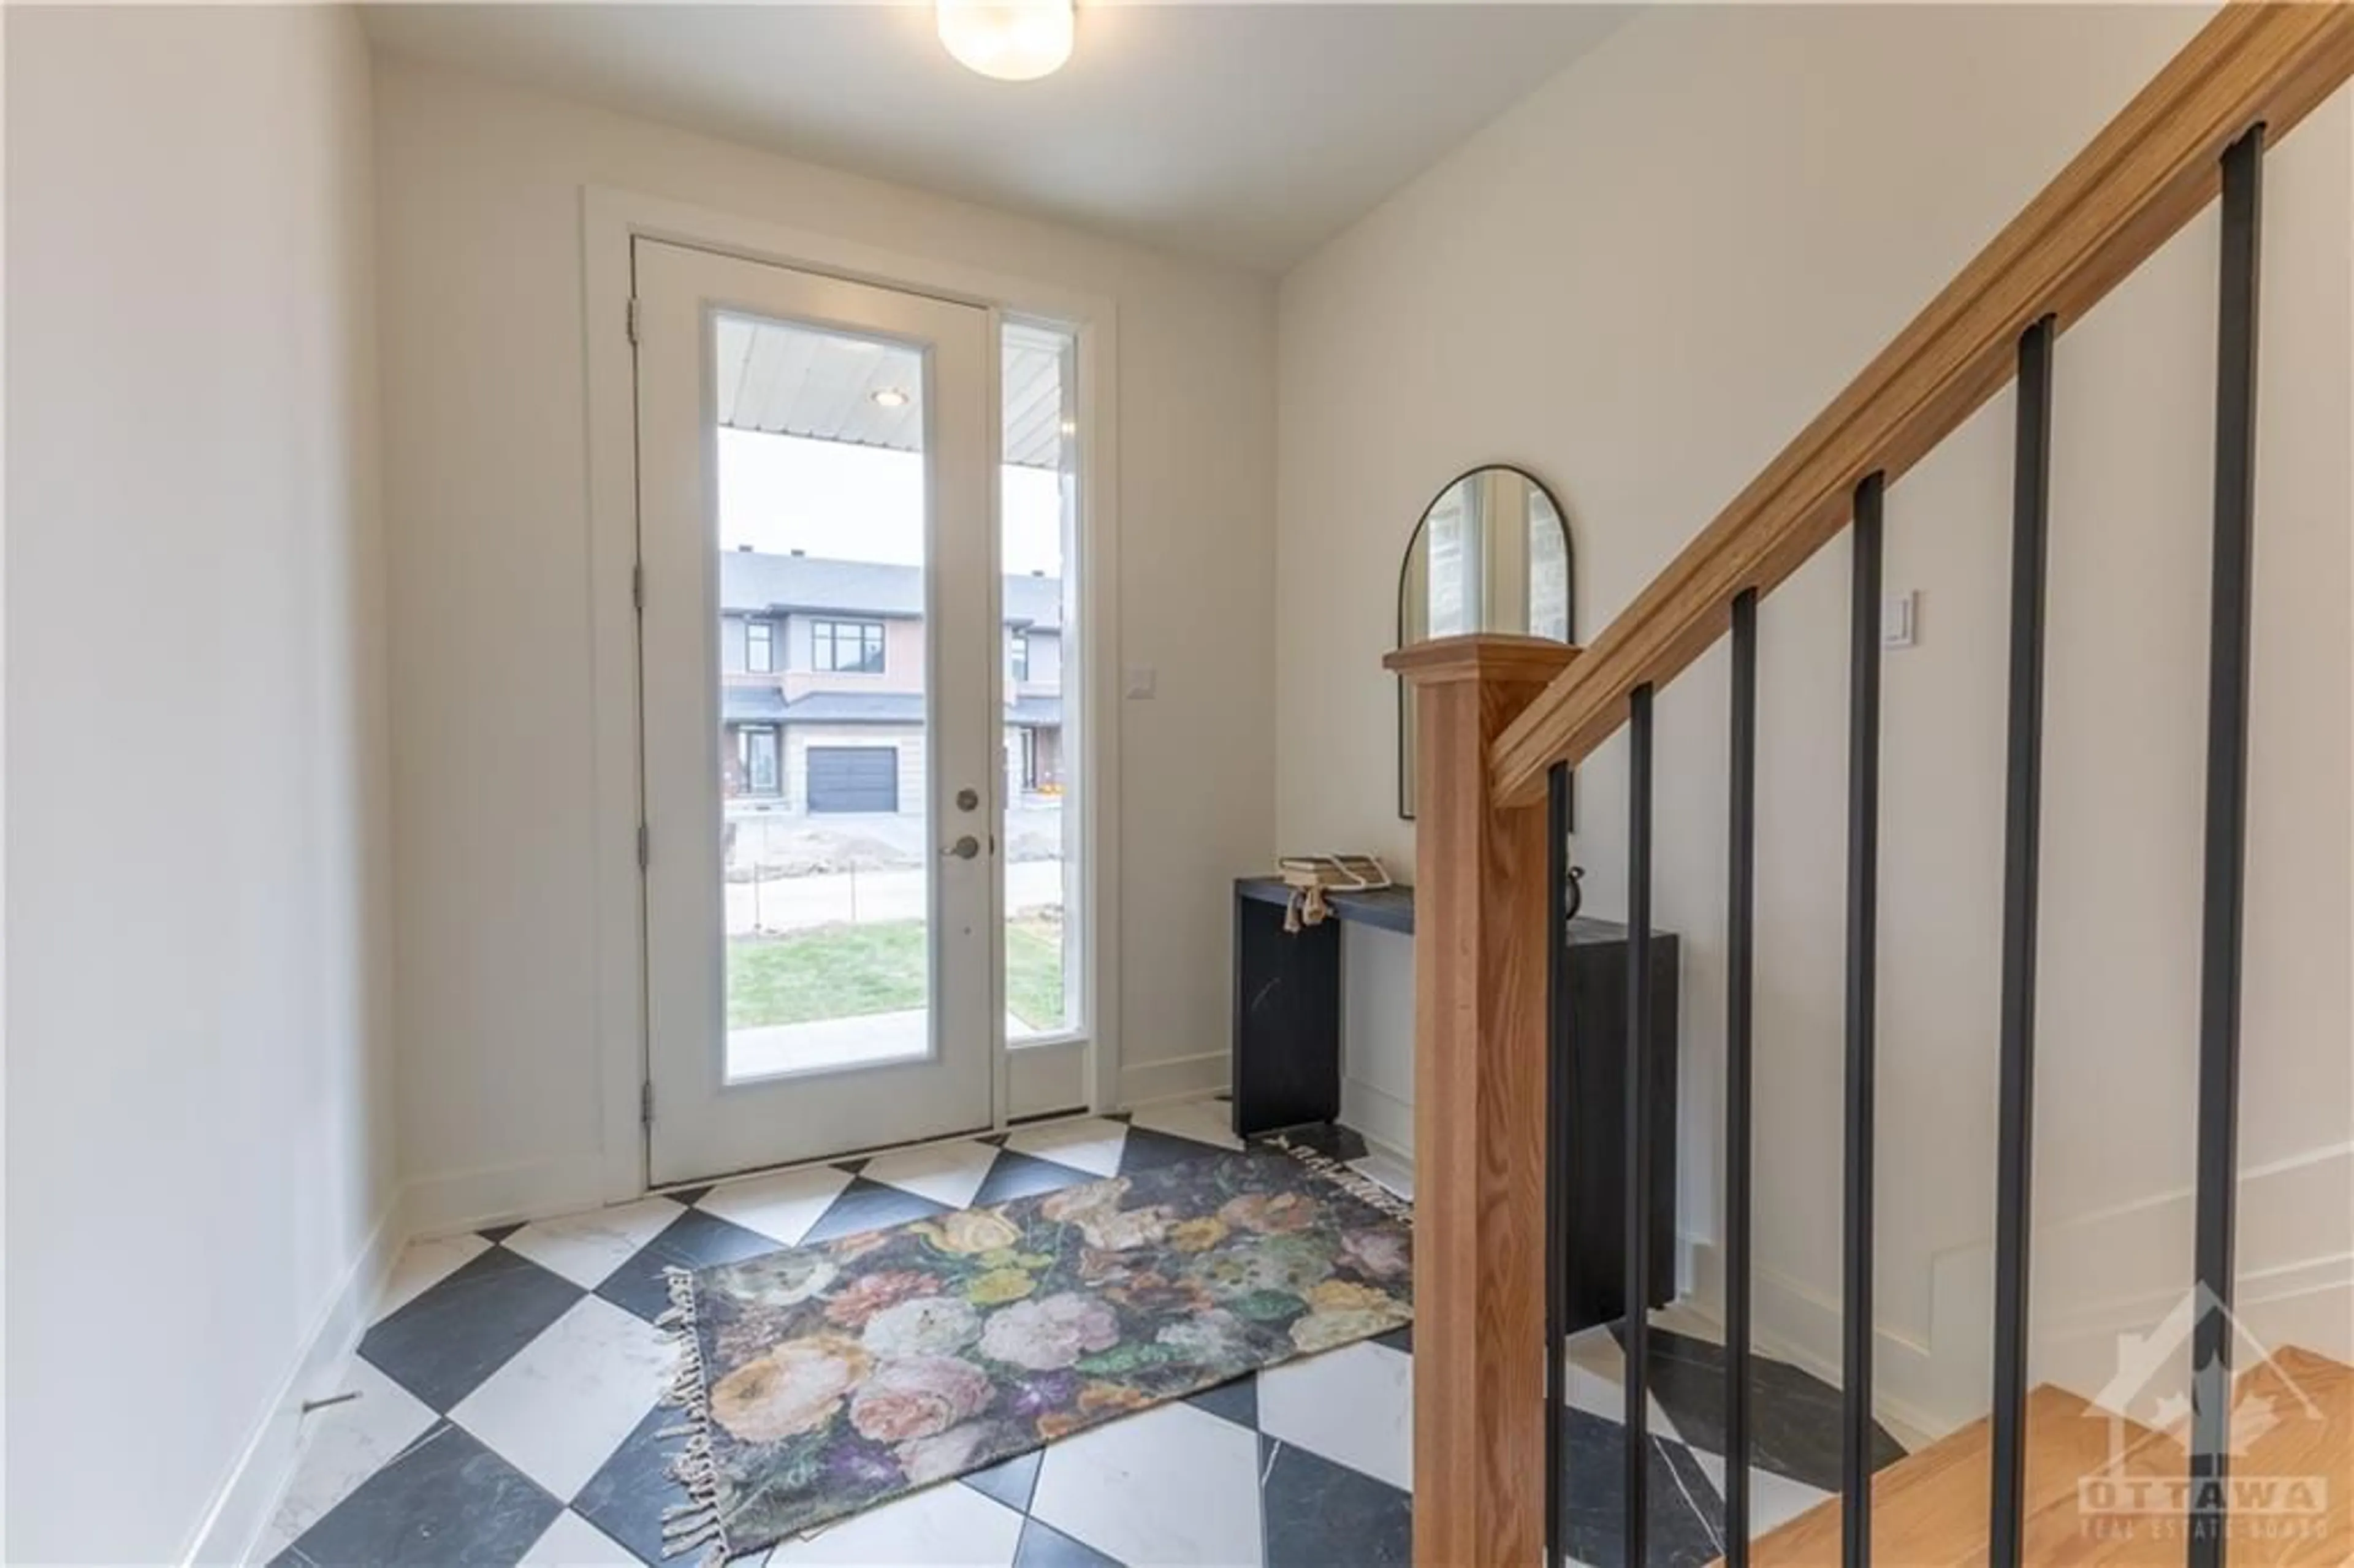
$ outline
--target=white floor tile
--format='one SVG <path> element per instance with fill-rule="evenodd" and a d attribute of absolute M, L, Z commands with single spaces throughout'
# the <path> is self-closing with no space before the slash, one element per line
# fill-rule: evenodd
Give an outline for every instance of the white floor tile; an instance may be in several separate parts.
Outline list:
<path fill-rule="evenodd" d="M 931 1487 L 822 1528 L 809 1538 L 783 1542 L 765 1560 L 775 1568 L 825 1564 L 881 1568 L 1005 1568 L 1014 1561 L 1023 1517 L 966 1486 L 952 1483 Z"/>
<path fill-rule="evenodd" d="M 468 1233 L 453 1236 L 411 1243 L 404 1251 L 391 1271 L 370 1321 L 379 1321 L 490 1248 L 492 1244 L 478 1234 Z"/>
<path fill-rule="evenodd" d="M 589 1290 L 593 1290 L 685 1210 L 669 1198 L 651 1197 L 633 1202 L 528 1224 L 504 1238 L 503 1245 Z"/>
<path fill-rule="evenodd" d="M 432 1410 L 356 1355 L 334 1392 L 357 1393 L 359 1398 L 322 1408 L 304 1418 L 301 1453 L 292 1477 L 266 1531 L 256 1559 L 266 1563 L 353 1492 L 369 1476 L 422 1436 L 437 1419 Z"/>
<path fill-rule="evenodd" d="M 1626 1415 L 1623 1349 L 1606 1328 L 1595 1328 L 1572 1336 L 1567 1340 L 1568 1364 L 1565 1370 L 1565 1403 L 1570 1406 L 1619 1424 Z M 1680 1441 L 1681 1436 L 1655 1394 L 1648 1398 L 1648 1435 Z"/>
<path fill-rule="evenodd" d="M 1232 1112 L 1229 1105 L 1212 1099 L 1159 1105 L 1138 1110 L 1130 1119 L 1131 1126 L 1232 1150 L 1244 1148 L 1243 1142 L 1231 1132 Z"/>
<path fill-rule="evenodd" d="M 523 1560 L 525 1568 L 643 1568 L 634 1554 L 578 1515 L 567 1509 L 528 1551 Z"/>
<path fill-rule="evenodd" d="M 852 1181 L 847 1173 L 829 1166 L 817 1166 L 723 1184 L 704 1195 L 695 1206 L 703 1211 L 769 1237 L 787 1246 L 798 1244 Z"/>
<path fill-rule="evenodd" d="M 1119 1123 L 1091 1118 L 1019 1129 L 1007 1138 L 1006 1149 L 1103 1176 L 1117 1174 L 1125 1141 L 1126 1127 Z"/>
<path fill-rule="evenodd" d="M 675 1367 L 676 1351 L 663 1331 L 594 1296 L 582 1298 L 451 1411 L 451 1418 L 559 1499 L 571 1499 L 654 1405 Z"/>
<path fill-rule="evenodd" d="M 1412 1489 L 1412 1357 L 1386 1347 L 1362 1342 L 1267 1369 L 1257 1378 L 1258 1425 L 1269 1436 L 1408 1491 Z"/>
<path fill-rule="evenodd" d="M 859 1175 L 954 1208 L 966 1208 L 981 1185 L 999 1152 L 993 1146 L 967 1139 L 884 1154 L 868 1160 L 860 1170 Z"/>
<path fill-rule="evenodd" d="M 1837 1495 L 1752 1465 L 1751 1468 L 1750 1533 L 1753 1540 L 1833 1499 Z M 1695 1448 L 1687 1450 L 1722 1499 L 1724 1484 L 1725 1462 L 1722 1457 Z"/>
<path fill-rule="evenodd" d="M 1155 1565 L 1195 1564 L 1231 1568 L 1260 1563 L 1258 1440 L 1256 1433 L 1185 1403 L 1167 1404 L 1067 1437 L 1045 1449 L 1030 1513 L 1046 1524 L 1123 1563 Z"/>

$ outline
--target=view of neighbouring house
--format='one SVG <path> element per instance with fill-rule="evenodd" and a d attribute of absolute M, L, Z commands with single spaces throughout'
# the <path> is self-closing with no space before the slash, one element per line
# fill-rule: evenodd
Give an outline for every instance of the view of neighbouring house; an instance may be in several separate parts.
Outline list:
<path fill-rule="evenodd" d="M 925 795 L 925 677 L 924 573 L 919 567 L 825 559 L 741 548 L 720 555 L 723 780 L 728 800 L 800 814 L 922 812 Z M 1062 581 L 1033 574 L 1003 578 L 1004 752 L 1008 804 L 1060 794 L 1062 786 Z"/>

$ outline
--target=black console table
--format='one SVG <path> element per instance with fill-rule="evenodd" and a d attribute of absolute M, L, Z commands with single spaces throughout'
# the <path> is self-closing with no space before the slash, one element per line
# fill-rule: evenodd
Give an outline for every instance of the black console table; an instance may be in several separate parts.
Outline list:
<path fill-rule="evenodd" d="M 1338 1118 L 1341 1079 L 1341 925 L 1359 924 L 1411 937 L 1415 929 L 1413 889 L 1327 895 L 1332 917 L 1292 934 L 1283 929 L 1289 890 L 1278 877 L 1253 877 L 1235 883 L 1234 1016 L 1231 1068 L 1233 1126 L 1238 1137 Z M 1573 1075 L 1570 1280 L 1573 1330 L 1622 1316 L 1625 1193 L 1624 1110 L 1628 987 L 1626 927 L 1616 922 L 1582 917 L 1570 922 L 1567 1007 Z M 1653 1191 L 1665 1200 L 1653 1203 L 1651 1305 L 1666 1304 L 1674 1290 L 1679 943 L 1673 933 L 1655 932 L 1650 948 Z"/>

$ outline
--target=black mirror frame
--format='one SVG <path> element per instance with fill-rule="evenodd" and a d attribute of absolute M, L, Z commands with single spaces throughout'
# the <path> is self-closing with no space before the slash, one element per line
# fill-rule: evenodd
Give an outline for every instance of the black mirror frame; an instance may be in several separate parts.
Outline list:
<path fill-rule="evenodd" d="M 1569 514 L 1551 487 L 1531 471 L 1514 462 L 1481 462 L 1457 474 L 1432 494 L 1410 532 L 1401 561 L 1396 595 L 1396 647 L 1405 647 L 1406 610 L 1405 596 L 1413 552 L 1437 503 L 1458 485 L 1478 474 L 1498 471 L 1517 474 L 1530 483 L 1553 507 L 1563 532 L 1565 586 L 1565 641 L 1575 643 L 1576 566 L 1574 539 L 1569 525 Z M 1403 677 L 1397 677 L 1397 726 L 1395 738 L 1397 812 L 1400 821 L 1414 821 L 1416 813 L 1409 808 L 1410 791 L 1405 741 L 1408 723 L 1407 705 L 1411 697 Z M 1575 780 L 1572 777 L 1568 824 L 1575 827 Z"/>

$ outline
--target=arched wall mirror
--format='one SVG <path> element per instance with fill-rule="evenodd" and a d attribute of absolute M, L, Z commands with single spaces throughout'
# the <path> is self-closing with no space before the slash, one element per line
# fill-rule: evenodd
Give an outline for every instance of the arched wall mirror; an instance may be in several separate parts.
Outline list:
<path fill-rule="evenodd" d="M 1400 576 L 1397 642 L 1401 648 L 1440 638 L 1480 632 L 1521 633 L 1568 642 L 1574 640 L 1574 558 L 1564 510 L 1540 480 L 1517 467 L 1490 464 L 1465 473 L 1444 487 L 1425 511 L 1409 541 Z M 1415 706 L 1402 679 L 1399 683 L 1399 815 L 1414 818 L 1416 743 Z"/>

